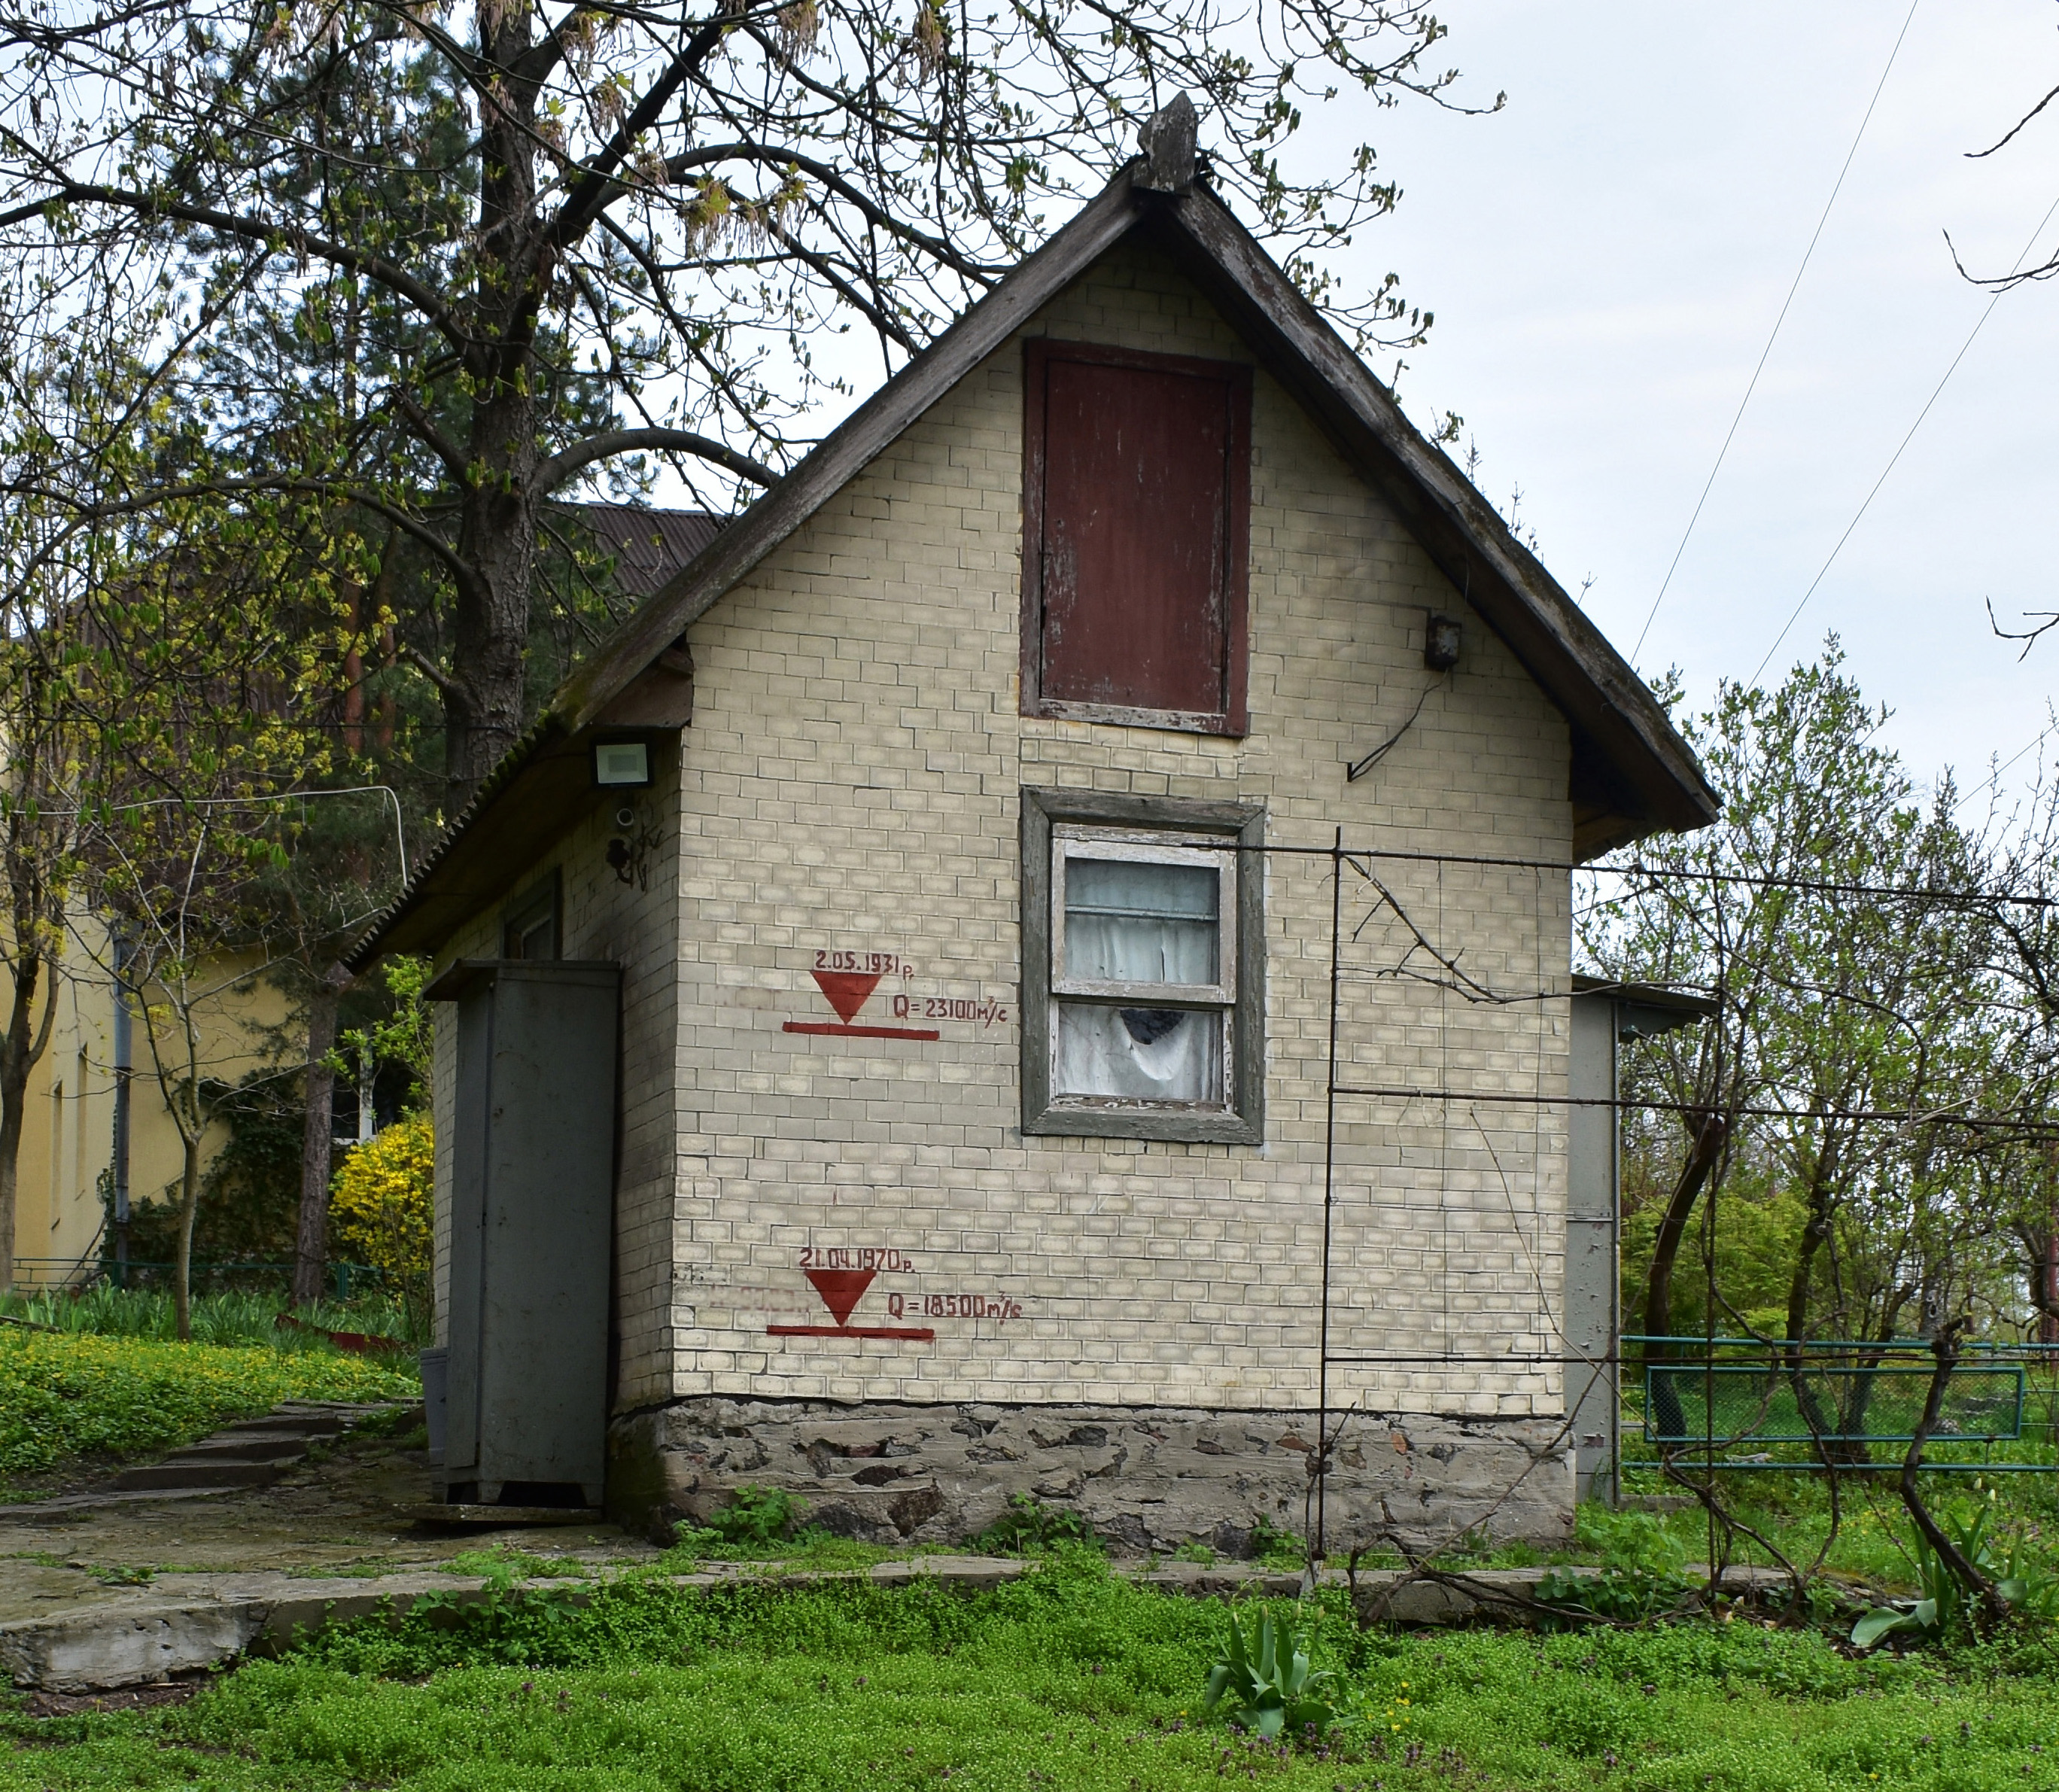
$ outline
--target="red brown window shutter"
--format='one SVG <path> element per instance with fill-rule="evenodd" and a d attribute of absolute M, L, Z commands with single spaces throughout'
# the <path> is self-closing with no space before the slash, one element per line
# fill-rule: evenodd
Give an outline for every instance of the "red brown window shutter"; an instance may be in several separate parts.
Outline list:
<path fill-rule="evenodd" d="M 1246 732 L 1247 563 L 1249 536 L 1250 369 L 1242 365 L 1033 339 L 1026 344 L 1026 470 L 1022 706 L 1025 713 L 1235 735 Z"/>

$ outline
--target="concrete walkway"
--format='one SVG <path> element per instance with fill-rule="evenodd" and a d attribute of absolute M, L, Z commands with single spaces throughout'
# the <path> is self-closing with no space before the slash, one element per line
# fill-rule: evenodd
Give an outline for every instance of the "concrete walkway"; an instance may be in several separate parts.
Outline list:
<path fill-rule="evenodd" d="M 659 1551 L 610 1526 L 464 1531 L 410 1525 L 401 1514 L 431 1501 L 434 1483 L 424 1452 L 391 1439 L 353 1435 L 323 1423 L 333 1453 L 249 1458 L 278 1477 L 269 1486 L 110 1487 L 0 1508 L 0 1669 L 17 1686 L 58 1697 L 156 1686 L 287 1643 L 297 1634 L 385 1611 L 404 1612 L 426 1595 L 466 1606 L 492 1596 L 487 1578 L 451 1571 L 452 1557 L 489 1546 L 552 1561 L 556 1575 L 516 1584 L 582 1603 L 610 1579 L 651 1568 Z M 1361 1571 L 1356 1596 L 1366 1619 L 1429 1625 L 1513 1611 L 1535 1591 L 1543 1570 L 1481 1571 L 1456 1580 L 1408 1581 L 1393 1571 Z M 862 1577 L 889 1585 L 922 1578 L 970 1592 L 998 1587 L 1026 1571 L 1017 1559 L 928 1555 L 858 1571 L 789 1573 L 768 1563 L 715 1566 L 673 1583 L 708 1587 L 750 1579 L 791 1585 Z M 1126 1569 L 1142 1583 L 1201 1597 L 1249 1593 L 1292 1598 L 1302 1577 L 1237 1563 L 1213 1567 L 1173 1563 Z M 1780 1578 L 1735 1570 L 1735 1588 Z M 255 1421 L 251 1436 L 291 1430 L 286 1422 Z M 188 1453 L 197 1465 L 219 1458 L 205 1449 Z"/>

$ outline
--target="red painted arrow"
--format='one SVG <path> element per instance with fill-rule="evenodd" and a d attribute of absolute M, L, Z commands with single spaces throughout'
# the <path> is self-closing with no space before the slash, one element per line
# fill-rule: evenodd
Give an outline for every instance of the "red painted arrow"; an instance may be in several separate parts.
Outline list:
<path fill-rule="evenodd" d="M 811 972 L 821 990 L 843 1022 L 850 1025 L 881 980 L 880 974 L 862 974 L 817 970 Z"/>
<path fill-rule="evenodd" d="M 876 1270 L 810 1269 L 802 1272 L 820 1295 L 839 1327 L 847 1324 L 850 1315 L 863 1296 L 877 1273 Z"/>

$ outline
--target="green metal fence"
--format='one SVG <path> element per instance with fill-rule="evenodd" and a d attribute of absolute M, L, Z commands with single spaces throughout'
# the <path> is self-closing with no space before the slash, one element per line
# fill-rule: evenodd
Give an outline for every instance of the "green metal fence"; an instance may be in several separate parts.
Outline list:
<path fill-rule="evenodd" d="M 1663 1460 L 1685 1458 L 1710 1471 L 1821 1473 L 1833 1468 L 1875 1473 L 1898 1468 L 1920 1422 L 1938 1364 L 1930 1340 L 1780 1340 L 1626 1334 L 1618 1342 L 1623 1403 L 1620 1471 L 1659 1471 Z M 1940 1473 L 2059 1473 L 2059 1345 L 1989 1340 L 1969 1341 L 1946 1384 L 1920 1467 Z"/>
<path fill-rule="evenodd" d="M 1930 1363 L 1903 1358 L 1886 1361 L 1716 1362 L 1647 1364 L 1644 1376 L 1644 1436 L 1656 1446 L 1903 1443 L 1913 1441 L 1930 1390 L 1934 1370 Z M 2026 1379 L 2021 1365 L 1979 1365 L 1956 1367 L 1945 1386 L 1941 1412 L 1931 1434 L 1939 1444 L 2008 1442 L 2022 1438 Z"/>

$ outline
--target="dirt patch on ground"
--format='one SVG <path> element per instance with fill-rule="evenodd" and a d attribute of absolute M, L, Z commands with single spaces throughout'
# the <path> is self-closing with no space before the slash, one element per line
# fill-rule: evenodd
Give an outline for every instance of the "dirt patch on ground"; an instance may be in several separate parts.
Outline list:
<path fill-rule="evenodd" d="M 108 1713 L 185 1704 L 207 1683 L 209 1676 L 201 1675 L 156 1684 L 78 1694 L 36 1692 L 26 1695 L 22 1710 L 26 1715 L 34 1718 L 60 1718 L 90 1713 Z"/>

